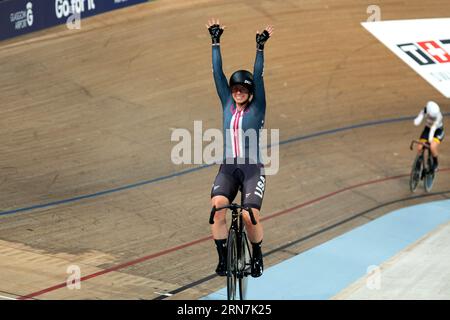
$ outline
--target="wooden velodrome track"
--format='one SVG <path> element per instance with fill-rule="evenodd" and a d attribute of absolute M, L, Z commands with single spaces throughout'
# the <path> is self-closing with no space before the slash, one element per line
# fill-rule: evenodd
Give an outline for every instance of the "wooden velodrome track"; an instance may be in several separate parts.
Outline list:
<path fill-rule="evenodd" d="M 397 208 L 447 197 L 450 188 L 449 149 L 445 142 L 441 149 L 441 171 L 433 191 L 439 195 L 407 199 L 424 194 L 422 190 L 413 195 L 408 190 L 408 175 L 414 155 L 409 149 L 409 142 L 420 133 L 410 119 L 385 123 L 381 121 L 415 116 L 428 99 L 434 99 L 449 111 L 445 99 L 360 26 L 367 18 L 366 8 L 373 2 L 356 0 L 330 1 L 272 1 L 228 0 L 206 1 L 160 0 L 84 20 L 80 31 L 68 30 L 63 26 L 0 43 L 0 211 L 0 296 L 38 299 L 162 299 L 162 293 L 172 294 L 171 299 L 197 299 L 224 286 L 224 279 L 212 276 L 217 258 L 208 226 L 210 189 L 218 166 L 186 171 L 200 165 L 178 166 L 171 163 L 170 154 L 174 143 L 169 140 L 173 128 L 193 129 L 193 120 L 203 120 L 203 128 L 221 128 L 221 112 L 212 79 L 210 39 L 204 26 L 209 17 L 219 17 L 227 27 L 222 39 L 222 51 L 226 76 L 238 68 L 252 68 L 255 54 L 254 33 L 268 24 L 276 26 L 275 34 L 265 48 L 265 79 L 268 105 L 265 128 L 280 128 L 280 169 L 277 175 L 269 176 L 263 208 L 265 234 L 264 247 L 266 268 Z M 449 1 L 380 1 L 383 20 L 439 17 L 450 8 Z M 65 288 L 69 265 L 79 265 L 82 278 L 80 291 Z M 378 121 L 374 124 L 303 139 L 311 134 Z"/>

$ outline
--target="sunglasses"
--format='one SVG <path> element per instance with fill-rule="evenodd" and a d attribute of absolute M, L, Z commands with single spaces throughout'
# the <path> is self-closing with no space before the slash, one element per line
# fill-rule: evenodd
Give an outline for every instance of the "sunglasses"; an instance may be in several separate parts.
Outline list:
<path fill-rule="evenodd" d="M 232 90 L 233 93 L 239 92 L 244 93 L 249 93 L 249 90 L 246 88 L 242 86 L 233 86 L 231 90 Z"/>

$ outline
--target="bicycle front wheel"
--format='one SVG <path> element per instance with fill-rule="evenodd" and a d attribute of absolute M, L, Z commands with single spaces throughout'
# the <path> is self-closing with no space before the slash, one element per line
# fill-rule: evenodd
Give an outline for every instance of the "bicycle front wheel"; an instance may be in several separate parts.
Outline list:
<path fill-rule="evenodd" d="M 251 265 L 251 260 L 248 241 L 245 231 L 243 231 L 242 236 L 239 247 L 240 247 L 239 262 L 238 264 L 240 272 L 239 271 L 240 276 L 238 280 L 239 286 L 239 296 L 240 300 L 246 300 L 247 294 L 248 280 L 247 275 L 251 273 L 250 271 Z"/>
<path fill-rule="evenodd" d="M 435 173 L 433 169 L 434 166 L 433 159 L 431 156 L 429 156 L 428 161 L 428 165 L 427 170 L 424 181 L 424 185 L 426 192 L 431 192 L 433 185 L 435 177 Z"/>
<path fill-rule="evenodd" d="M 409 182 L 411 192 L 415 192 L 416 189 L 419 183 L 421 178 L 423 157 L 421 155 L 417 155 L 413 163 L 413 164 L 410 176 L 410 184 Z"/>
<path fill-rule="evenodd" d="M 236 295 L 237 273 L 238 268 L 237 247 L 237 238 L 235 230 L 230 229 L 227 242 L 227 246 L 228 250 L 227 255 L 227 296 L 228 300 L 236 300 Z"/>

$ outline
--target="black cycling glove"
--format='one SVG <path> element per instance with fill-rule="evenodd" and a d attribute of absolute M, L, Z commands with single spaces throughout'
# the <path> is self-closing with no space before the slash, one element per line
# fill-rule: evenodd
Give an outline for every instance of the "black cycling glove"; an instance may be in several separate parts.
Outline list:
<path fill-rule="evenodd" d="M 262 34 L 259 34 L 259 32 L 256 36 L 257 49 L 259 50 L 263 50 L 264 49 L 264 45 L 266 42 L 270 37 L 270 35 L 268 31 L 266 30 L 264 30 Z"/>
<path fill-rule="evenodd" d="M 220 38 L 224 30 L 224 29 L 219 26 L 221 25 L 215 24 L 211 26 L 208 29 L 211 36 L 212 42 L 212 44 L 219 44 L 220 42 Z"/>

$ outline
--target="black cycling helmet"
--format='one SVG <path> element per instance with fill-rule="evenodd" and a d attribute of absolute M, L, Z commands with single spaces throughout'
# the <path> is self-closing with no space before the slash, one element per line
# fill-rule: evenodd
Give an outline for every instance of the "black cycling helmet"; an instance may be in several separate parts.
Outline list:
<path fill-rule="evenodd" d="M 230 78 L 229 84 L 231 89 L 234 85 L 241 85 L 245 87 L 249 90 L 250 94 L 253 94 L 254 90 L 254 85 L 253 76 L 251 72 L 244 70 L 239 70 L 235 72 L 234 72 Z"/>

